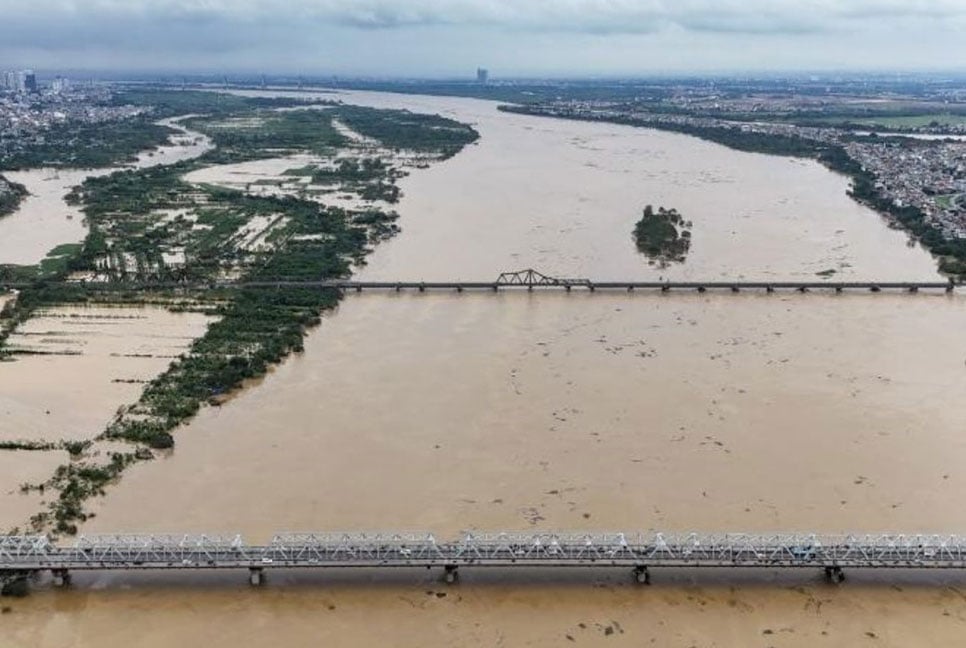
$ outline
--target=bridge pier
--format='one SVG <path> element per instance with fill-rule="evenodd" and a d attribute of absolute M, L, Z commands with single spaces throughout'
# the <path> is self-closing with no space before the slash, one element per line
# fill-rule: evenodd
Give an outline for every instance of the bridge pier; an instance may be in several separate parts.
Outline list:
<path fill-rule="evenodd" d="M 568 284 L 564 286 L 567 293 L 571 292 L 572 288 L 572 286 Z"/>
<path fill-rule="evenodd" d="M 634 290 L 634 286 L 632 285 L 628 285 L 627 290 L 629 292 L 633 292 Z"/>
<path fill-rule="evenodd" d="M 636 582 L 640 584 L 647 585 L 651 585 L 650 574 L 647 566 L 641 566 L 636 566 L 634 569 L 634 574 Z"/>
<path fill-rule="evenodd" d="M 696 290 L 700 293 L 705 293 L 707 290 L 708 289 L 704 286 L 699 286 Z"/>
<path fill-rule="evenodd" d="M 914 285 L 909 287 L 909 292 L 912 293 L 918 293 L 919 291 L 919 287 Z"/>
<path fill-rule="evenodd" d="M 456 290 L 458 293 L 462 293 L 464 289 L 462 285 L 458 285 L 456 288 Z"/>
<path fill-rule="evenodd" d="M 871 292 L 876 293 L 881 292 L 881 288 L 877 285 L 873 285 L 869 287 Z"/>
<path fill-rule="evenodd" d="M 68 570 L 64 569 L 52 569 L 53 585 L 58 588 L 65 588 L 70 586 L 71 582 L 71 576 Z"/>
<path fill-rule="evenodd" d="M 261 586 L 264 582 L 264 572 L 263 568 L 257 567 L 249 568 L 249 582 L 251 586 L 256 587 Z"/>
<path fill-rule="evenodd" d="M 827 581 L 833 584 L 840 584 L 845 580 L 845 576 L 841 567 L 837 566 L 827 566 L 825 569 L 825 576 Z"/>
<path fill-rule="evenodd" d="M 766 288 L 766 292 L 769 293 L 773 293 L 776 291 L 775 290 L 774 286 L 770 285 L 767 285 Z"/>
<path fill-rule="evenodd" d="M 454 584 L 458 579 L 458 566 L 454 565 L 446 565 L 444 568 L 444 579 L 445 583 L 450 584 Z"/>
<path fill-rule="evenodd" d="M 740 288 L 736 285 L 732 285 L 734 286 L 731 286 L 731 292 L 734 293 L 738 293 L 740 292 Z"/>

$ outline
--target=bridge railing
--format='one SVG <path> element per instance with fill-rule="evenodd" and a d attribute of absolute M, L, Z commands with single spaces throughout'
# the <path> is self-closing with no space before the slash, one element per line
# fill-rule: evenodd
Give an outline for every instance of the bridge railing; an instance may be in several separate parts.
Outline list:
<path fill-rule="evenodd" d="M 466 533 L 454 540 L 440 542 L 432 533 L 344 533 L 289 533 L 276 535 L 269 545 L 247 545 L 240 535 L 109 535 L 80 537 L 72 546 L 58 547 L 45 536 L 0 536 L 0 570 L 73 568 L 202 567 L 258 566 L 262 564 L 297 565 L 515 564 L 618 564 L 700 566 L 779 566 L 956 567 L 966 568 L 966 536 L 929 534 L 865 534 L 847 535 L 783 534 L 555 533 Z"/>

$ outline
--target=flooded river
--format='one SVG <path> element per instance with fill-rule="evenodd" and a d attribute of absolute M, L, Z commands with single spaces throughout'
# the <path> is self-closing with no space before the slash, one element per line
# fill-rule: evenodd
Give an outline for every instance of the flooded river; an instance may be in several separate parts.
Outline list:
<path fill-rule="evenodd" d="M 61 244 L 82 242 L 88 231 L 79 208 L 68 204 L 64 199 L 71 189 L 91 177 L 107 175 L 122 167 L 101 169 L 38 169 L 4 172 L 5 177 L 14 182 L 24 185 L 29 193 L 16 212 L 0 220 L 0 264 L 33 265 L 43 260 L 50 251 Z M 211 148 L 210 140 L 201 134 L 185 129 L 176 122 L 181 117 L 159 121 L 177 131 L 169 144 L 154 150 L 142 152 L 130 166 L 140 168 L 173 163 L 198 157 Z"/>
<path fill-rule="evenodd" d="M 960 333 L 966 310 L 963 297 L 891 295 L 405 294 L 349 296 L 306 340 L 306 349 L 223 407 L 207 409 L 176 434 L 178 446 L 170 456 L 135 467 L 100 501 L 83 531 L 241 532 L 254 542 L 284 530 L 432 530 L 447 536 L 463 530 L 934 531 L 966 530 L 959 494 L 965 486 L 966 339 Z M 473 100 L 357 94 L 346 101 L 435 112 L 477 125 L 483 139 L 458 157 L 404 179 L 399 238 L 378 248 L 361 274 L 365 278 L 485 279 L 522 266 L 590 278 L 811 278 L 829 268 L 845 279 L 936 279 L 934 260 L 845 195 L 846 181 L 812 163 L 740 153 L 674 134 L 500 114 L 492 104 Z M 824 585 L 817 574 L 655 572 L 654 587 L 634 587 L 625 573 L 501 574 L 466 571 L 461 585 L 445 588 L 428 573 L 349 575 L 270 573 L 268 586 L 252 592 L 242 575 L 79 575 L 74 591 L 40 590 L 0 617 L 1 637 L 12 646 L 94 646 L 106 643 L 238 645 L 558 646 L 570 644 L 706 646 L 950 645 L 966 631 L 966 580 L 956 575 L 859 575 L 842 587 Z M 686 265 L 653 269 L 634 250 L 629 231 L 645 203 L 676 207 L 694 222 L 694 247 Z"/>

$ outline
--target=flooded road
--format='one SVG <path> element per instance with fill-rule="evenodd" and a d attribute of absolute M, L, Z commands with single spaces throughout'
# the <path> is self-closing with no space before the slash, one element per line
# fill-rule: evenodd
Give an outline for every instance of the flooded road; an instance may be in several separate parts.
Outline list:
<path fill-rule="evenodd" d="M 26 187 L 29 194 L 14 213 L 0 220 L 0 264 L 33 265 L 43 260 L 50 251 L 61 244 L 82 242 L 88 232 L 80 207 L 69 205 L 64 199 L 73 187 L 80 185 L 89 178 L 109 175 L 124 166 L 104 169 L 37 169 L 3 172 L 7 178 Z M 175 122 L 179 117 L 158 122 L 174 129 L 180 133 L 173 136 L 170 144 L 138 154 L 136 161 L 126 167 L 141 168 L 178 162 L 200 156 L 211 148 L 210 140 L 201 134 L 189 131 Z"/>
<path fill-rule="evenodd" d="M 959 496 L 964 487 L 966 355 L 964 298 L 941 295 L 732 295 L 562 294 L 366 295 L 351 296 L 306 339 L 305 350 L 221 408 L 208 408 L 177 432 L 173 455 L 134 467 L 101 499 L 82 531 L 241 532 L 254 542 L 282 530 L 432 530 L 449 536 L 465 529 L 512 530 L 553 529 L 709 531 L 962 531 L 966 523 Z M 379 247 L 360 276 L 370 279 L 484 279 L 520 266 L 595 278 L 810 278 L 827 268 L 848 279 L 936 279 L 934 260 L 845 195 L 846 181 L 814 164 L 735 152 L 685 137 L 608 125 L 561 122 L 498 113 L 492 104 L 473 100 L 352 94 L 352 102 L 430 110 L 477 125 L 483 140 L 453 159 L 404 179 L 399 238 Z M 250 592 L 242 574 L 161 576 L 103 574 L 79 577 L 74 592 L 41 590 L 0 617 L 0 631 L 16 646 L 92 646 L 125 640 L 156 646 L 201 639 L 207 645 L 506 645 L 855 646 L 950 645 L 966 631 L 966 579 L 956 575 L 859 575 L 839 589 L 821 583 L 818 574 L 657 573 L 653 588 L 632 587 L 627 574 L 507 575 L 467 572 L 462 585 L 446 589 L 424 572 L 405 574 L 315 575 L 270 573 L 268 588 Z M 645 203 L 676 207 L 694 222 L 694 244 L 688 264 L 665 270 L 650 267 L 634 250 L 629 231 Z"/>

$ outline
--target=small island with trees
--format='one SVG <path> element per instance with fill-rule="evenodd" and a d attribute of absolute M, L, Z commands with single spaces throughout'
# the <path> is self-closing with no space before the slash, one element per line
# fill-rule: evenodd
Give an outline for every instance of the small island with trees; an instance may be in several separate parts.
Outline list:
<path fill-rule="evenodd" d="M 643 212 L 642 218 L 637 222 L 633 231 L 638 250 L 649 258 L 650 263 L 666 267 L 672 263 L 684 261 L 690 248 L 692 222 L 684 220 L 677 210 L 660 207 L 656 212 L 651 205 L 647 205 Z"/>

